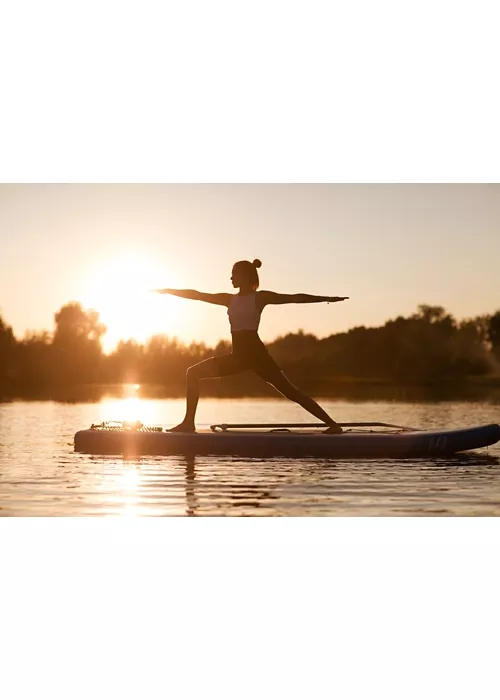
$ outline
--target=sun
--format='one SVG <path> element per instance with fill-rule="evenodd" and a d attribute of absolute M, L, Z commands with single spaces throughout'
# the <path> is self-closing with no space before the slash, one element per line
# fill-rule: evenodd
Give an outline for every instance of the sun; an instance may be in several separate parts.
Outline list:
<path fill-rule="evenodd" d="M 107 332 L 103 338 L 103 349 L 107 352 L 111 351 L 119 341 L 131 339 L 142 343 L 154 335 L 161 334 L 176 336 L 176 319 L 178 315 L 178 306 L 172 303 L 172 299 L 152 293 L 151 289 L 167 286 L 172 283 L 172 275 L 157 263 L 139 254 L 129 253 L 116 256 L 102 263 L 91 272 L 86 285 L 87 289 L 83 301 L 85 307 L 94 309 L 99 312 L 101 321 L 107 326 Z"/>

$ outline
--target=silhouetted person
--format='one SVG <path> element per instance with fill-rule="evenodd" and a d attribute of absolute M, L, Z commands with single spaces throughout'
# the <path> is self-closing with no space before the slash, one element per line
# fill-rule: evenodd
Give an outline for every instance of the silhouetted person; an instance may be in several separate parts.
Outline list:
<path fill-rule="evenodd" d="M 325 432 L 332 433 L 341 433 L 342 429 L 313 399 L 305 395 L 290 382 L 270 355 L 258 334 L 258 330 L 261 314 L 267 304 L 277 304 L 328 302 L 343 301 L 349 297 L 333 297 L 302 294 L 281 294 L 269 291 L 257 291 L 259 284 L 257 269 L 261 267 L 261 260 L 236 262 L 233 266 L 231 280 L 234 287 L 240 290 L 234 295 L 228 293 L 210 294 L 189 290 L 162 289 L 155 292 L 226 306 L 231 328 L 232 340 L 232 353 L 224 356 L 210 358 L 188 368 L 187 379 L 186 414 L 182 422 L 170 430 L 178 432 L 195 432 L 195 415 L 199 398 L 199 390 L 198 383 L 200 379 L 225 376 L 251 369 L 268 383 L 273 386 L 285 397 L 297 403 L 329 427 Z"/>

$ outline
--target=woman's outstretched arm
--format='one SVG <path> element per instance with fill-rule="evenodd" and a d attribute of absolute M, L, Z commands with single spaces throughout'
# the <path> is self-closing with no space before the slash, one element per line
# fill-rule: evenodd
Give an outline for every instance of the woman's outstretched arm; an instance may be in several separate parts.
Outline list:
<path fill-rule="evenodd" d="M 168 294 L 188 299 L 201 301 L 213 304 L 228 306 L 231 295 L 226 293 L 212 294 L 200 292 L 196 290 L 161 289 L 154 290 L 154 292 L 162 294 Z"/>
<path fill-rule="evenodd" d="M 321 296 L 306 294 L 283 294 L 267 291 L 261 291 L 259 294 L 262 305 L 273 304 L 306 303 L 331 302 L 339 302 L 347 299 L 350 297 L 326 296 Z"/>

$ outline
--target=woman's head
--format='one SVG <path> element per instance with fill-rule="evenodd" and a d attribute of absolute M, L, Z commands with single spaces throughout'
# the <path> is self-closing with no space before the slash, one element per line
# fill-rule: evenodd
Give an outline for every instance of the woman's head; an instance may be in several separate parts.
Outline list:
<path fill-rule="evenodd" d="M 251 288 L 254 292 L 259 286 L 259 278 L 257 270 L 262 264 L 260 260 L 256 259 L 252 262 L 245 260 L 236 262 L 233 266 L 231 280 L 234 288 L 246 287 Z"/>

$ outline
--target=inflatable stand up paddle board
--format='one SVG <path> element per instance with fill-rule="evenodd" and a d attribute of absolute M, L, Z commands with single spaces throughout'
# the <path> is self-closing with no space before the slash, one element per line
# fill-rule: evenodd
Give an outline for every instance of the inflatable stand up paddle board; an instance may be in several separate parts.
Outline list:
<path fill-rule="evenodd" d="M 183 433 L 169 432 L 160 426 L 145 426 L 140 423 L 110 422 L 93 425 L 88 429 L 78 431 L 74 437 L 74 451 L 98 455 L 229 455 L 249 457 L 268 457 L 375 458 L 439 457 L 490 446 L 500 441 L 500 425 L 494 424 L 447 430 L 424 430 L 384 423 L 340 423 L 344 430 L 343 434 L 327 434 L 323 432 L 327 426 L 321 424 L 217 424 L 195 433 Z"/>

